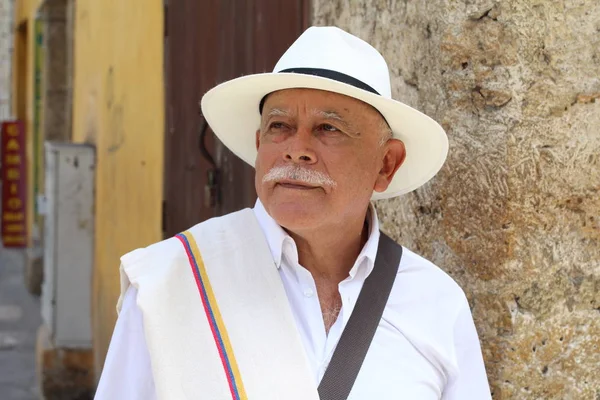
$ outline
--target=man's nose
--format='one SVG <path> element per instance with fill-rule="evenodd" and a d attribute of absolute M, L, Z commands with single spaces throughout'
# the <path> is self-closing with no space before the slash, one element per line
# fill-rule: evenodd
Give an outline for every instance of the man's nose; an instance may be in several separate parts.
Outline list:
<path fill-rule="evenodd" d="M 312 145 L 312 139 L 313 141 L 312 132 L 308 129 L 299 129 L 293 136 L 288 139 L 289 146 L 283 154 L 285 161 L 290 162 L 290 161 L 299 164 L 313 164 L 317 162 L 317 157 Z"/>

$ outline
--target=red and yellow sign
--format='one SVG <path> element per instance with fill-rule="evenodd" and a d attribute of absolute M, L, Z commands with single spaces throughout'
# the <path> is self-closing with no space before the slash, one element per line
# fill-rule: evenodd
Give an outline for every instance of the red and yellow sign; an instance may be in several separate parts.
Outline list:
<path fill-rule="evenodd" d="M 27 247 L 27 226 L 26 222 L 27 190 L 26 157 L 26 141 L 23 121 L 8 121 L 2 123 L 1 135 L 0 164 L 1 172 L 0 177 L 2 189 L 1 228 L 2 240 L 5 247 Z"/>

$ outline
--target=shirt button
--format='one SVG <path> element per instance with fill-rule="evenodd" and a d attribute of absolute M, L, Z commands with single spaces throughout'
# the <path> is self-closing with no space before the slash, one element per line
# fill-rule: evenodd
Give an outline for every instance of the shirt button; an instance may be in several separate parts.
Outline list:
<path fill-rule="evenodd" d="M 313 296 L 314 295 L 314 291 L 312 289 L 308 288 L 305 288 L 303 292 L 304 296 L 309 298 Z"/>

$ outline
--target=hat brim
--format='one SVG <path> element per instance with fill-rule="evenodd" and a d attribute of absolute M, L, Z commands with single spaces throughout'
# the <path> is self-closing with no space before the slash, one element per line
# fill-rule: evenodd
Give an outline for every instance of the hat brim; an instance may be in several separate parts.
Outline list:
<path fill-rule="evenodd" d="M 387 121 L 393 133 L 393 137 L 402 141 L 406 149 L 406 159 L 397 172 L 386 191 L 373 193 L 372 200 L 386 199 L 407 193 L 421 186 L 431 179 L 441 168 L 447 156 L 448 148 L 448 139 L 442 127 L 428 116 L 400 102 L 331 79 L 310 75 L 291 73 L 265 73 L 240 77 L 221 84 L 208 91 L 200 101 L 203 114 L 215 134 L 233 153 L 253 167 L 257 154 L 255 139 L 255 134 L 260 125 L 259 103 L 265 95 L 279 90 L 295 88 L 308 88 L 329 91 L 349 96 L 369 104 L 377 109 Z"/>

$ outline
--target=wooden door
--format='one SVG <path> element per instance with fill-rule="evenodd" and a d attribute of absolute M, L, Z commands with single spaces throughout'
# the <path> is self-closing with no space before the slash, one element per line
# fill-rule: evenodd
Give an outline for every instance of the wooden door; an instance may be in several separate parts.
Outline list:
<path fill-rule="evenodd" d="M 207 129 L 202 141 L 201 135 L 204 122 L 200 113 L 199 102 L 203 94 L 218 83 L 246 74 L 271 71 L 279 57 L 308 26 L 309 0 L 169 0 L 165 5 L 165 53 L 166 111 L 164 196 L 165 202 L 163 219 L 165 236 L 169 237 L 197 223 L 212 217 L 252 206 L 256 198 L 254 186 L 254 170 L 236 157 Z M 217 171 L 217 184 L 211 192 L 208 186 L 211 171 Z"/>

